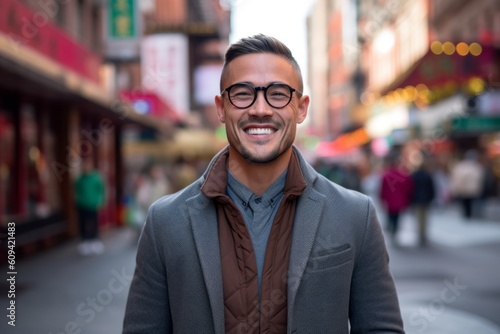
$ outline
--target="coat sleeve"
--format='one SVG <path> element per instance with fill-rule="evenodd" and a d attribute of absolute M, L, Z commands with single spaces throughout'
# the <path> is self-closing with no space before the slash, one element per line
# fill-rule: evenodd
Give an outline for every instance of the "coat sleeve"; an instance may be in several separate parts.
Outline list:
<path fill-rule="evenodd" d="M 136 266 L 129 293 L 126 308 L 123 325 L 123 334 L 160 333 L 165 334 L 172 333 L 172 329 L 166 272 L 162 254 L 158 242 L 158 223 L 153 220 L 153 214 L 154 206 L 149 210 L 148 215 L 139 243 L 136 261 Z"/>
<path fill-rule="evenodd" d="M 404 333 L 398 299 L 393 279 L 389 269 L 389 258 L 381 228 L 376 213 L 373 202 L 369 199 L 367 217 L 363 241 L 356 259 L 351 286 L 350 321 L 351 333 Z"/>

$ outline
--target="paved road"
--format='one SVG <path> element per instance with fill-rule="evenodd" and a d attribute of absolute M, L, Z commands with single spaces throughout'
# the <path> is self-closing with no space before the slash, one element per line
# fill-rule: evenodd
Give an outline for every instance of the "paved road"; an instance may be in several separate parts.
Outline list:
<path fill-rule="evenodd" d="M 498 254 L 500 254 L 500 222 L 484 221 L 464 222 L 454 208 L 433 211 L 430 227 L 430 246 L 423 249 L 414 246 L 416 237 L 413 218 L 409 214 L 404 216 L 399 236 L 400 246 L 395 246 L 387 239 L 391 260 L 391 269 L 395 277 L 407 334 L 500 334 L 500 271 Z M 17 267 L 16 296 L 16 327 L 8 326 L 6 316 L 1 316 L 0 333 L 45 334 L 77 333 L 86 334 L 121 334 L 124 309 L 134 263 L 135 252 L 134 235 L 124 228 L 105 233 L 104 238 L 107 252 L 98 256 L 80 257 L 76 251 L 76 242 L 72 241 L 55 248 L 19 262 Z M 6 293 L 0 294 L 0 309 L 6 313 L 7 302 Z M 8 270 L 3 267 L 1 276 Z"/>

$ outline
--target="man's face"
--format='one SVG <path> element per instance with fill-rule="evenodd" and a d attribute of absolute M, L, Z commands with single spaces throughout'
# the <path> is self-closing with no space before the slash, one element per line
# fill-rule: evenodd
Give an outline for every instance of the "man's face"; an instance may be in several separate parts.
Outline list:
<path fill-rule="evenodd" d="M 265 100 L 263 91 L 258 91 L 256 101 L 249 108 L 239 109 L 232 105 L 226 92 L 221 96 L 217 96 L 215 99 L 219 120 L 226 125 L 227 136 L 231 148 L 248 161 L 255 163 L 265 163 L 273 161 L 291 148 L 296 134 L 296 126 L 304 121 L 309 103 L 309 97 L 298 94 L 296 92 L 292 93 L 292 100 L 286 107 L 279 109 L 271 107 Z M 243 82 L 256 86 L 267 86 L 271 83 L 283 83 L 299 90 L 299 77 L 292 65 L 285 58 L 269 53 L 259 53 L 240 56 L 228 64 L 226 75 L 222 83 L 224 88 L 234 84 Z"/>

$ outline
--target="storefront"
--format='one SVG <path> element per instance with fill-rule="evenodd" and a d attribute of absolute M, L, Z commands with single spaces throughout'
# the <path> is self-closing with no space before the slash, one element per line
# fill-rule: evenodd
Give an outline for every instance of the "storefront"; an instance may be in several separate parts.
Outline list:
<path fill-rule="evenodd" d="M 81 171 L 83 158 L 92 157 L 106 180 L 107 190 L 106 206 L 100 213 L 100 224 L 103 229 L 119 225 L 120 219 L 118 212 L 121 199 L 122 170 L 121 135 L 124 128 L 130 124 L 156 131 L 163 130 L 155 122 L 139 114 L 129 105 L 115 98 L 103 88 L 100 79 L 101 59 L 70 38 L 58 28 L 48 23 L 28 37 L 25 28 L 17 24 L 24 17 L 34 17 L 28 8 L 19 2 L 7 1 L 0 6 L 0 227 L 3 232 L 10 221 L 16 223 L 16 246 L 21 253 L 23 248 L 36 250 L 40 245 L 76 235 L 77 230 L 72 188 L 73 181 Z"/>
<path fill-rule="evenodd" d="M 497 121 L 500 116 L 500 100 L 496 83 L 500 82 L 500 51 L 493 46 L 474 43 L 442 43 L 435 41 L 430 46 L 428 52 L 407 71 L 381 92 L 380 97 L 371 107 L 372 112 L 367 123 L 374 137 L 395 137 L 394 133 L 388 134 L 390 129 L 397 129 L 394 122 L 404 123 L 401 115 L 406 113 L 393 113 L 403 105 L 408 111 L 406 120 L 407 125 L 399 128 L 406 128 L 407 132 L 406 141 L 415 139 L 434 143 L 428 146 L 444 147 L 441 142 L 452 141 L 458 149 L 477 148 L 482 134 L 486 134 L 497 131 Z"/>

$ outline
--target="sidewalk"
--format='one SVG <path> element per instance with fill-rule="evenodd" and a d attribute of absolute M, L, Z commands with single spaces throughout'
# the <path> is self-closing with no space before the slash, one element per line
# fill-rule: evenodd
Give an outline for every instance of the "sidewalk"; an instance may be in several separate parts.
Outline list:
<path fill-rule="evenodd" d="M 442 298 L 443 292 L 447 288 L 442 279 L 431 280 L 419 279 L 418 275 L 413 279 L 404 279 L 396 282 L 398 289 L 402 314 L 407 334 L 500 334 L 500 327 L 488 320 L 469 312 L 465 312 L 452 307 L 452 303 L 448 303 Z M 450 204 L 447 208 L 432 209 L 429 217 L 428 238 L 431 246 L 443 247 L 460 250 L 470 247 L 494 244 L 500 245 L 500 220 L 490 218 L 465 220 L 461 215 L 458 207 Z M 417 224 L 412 214 L 408 212 L 401 217 L 400 226 L 397 239 L 400 249 L 418 248 Z M 397 252 L 389 239 L 388 246 L 390 252 Z M 382 213 L 380 217 L 383 222 L 384 217 Z M 426 255 L 421 256 L 432 256 L 432 252 Z M 463 277 L 458 275 L 454 277 Z"/>
<path fill-rule="evenodd" d="M 492 203 L 485 218 L 474 218 L 467 221 L 460 213 L 459 208 L 455 205 L 451 204 L 443 208 L 434 208 L 430 211 L 428 226 L 428 237 L 431 242 L 441 245 L 452 247 L 464 247 L 489 243 L 500 242 L 500 213 L 497 214 L 498 220 L 493 219 L 494 203 Z M 401 223 L 398 239 L 402 245 L 410 246 L 416 245 L 418 241 L 416 227 L 417 225 L 415 219 L 411 213 L 407 212 L 401 218 Z M 500 203 L 497 207 L 500 208 Z"/>
<path fill-rule="evenodd" d="M 8 301 L 6 292 L 0 296 L 0 308 L 4 310 L 0 327 L 0 333 L 9 333 L 29 334 L 33 333 L 48 334 L 74 333 L 89 334 L 116 334 L 121 333 L 126 300 L 135 264 L 135 236 L 130 230 L 119 228 L 104 232 L 101 237 L 105 247 L 105 253 L 98 255 L 80 256 L 77 251 L 78 241 L 75 239 L 27 259 L 20 260 L 16 265 L 17 270 L 15 303 L 16 307 L 16 327 L 7 324 L 6 309 Z M 2 279 L 7 271 L 6 267 L 2 267 Z"/>

